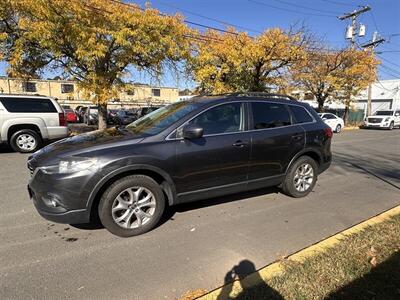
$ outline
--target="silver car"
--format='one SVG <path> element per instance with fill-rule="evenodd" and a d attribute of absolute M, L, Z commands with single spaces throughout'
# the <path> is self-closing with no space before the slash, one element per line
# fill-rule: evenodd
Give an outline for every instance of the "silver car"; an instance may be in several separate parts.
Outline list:
<path fill-rule="evenodd" d="M 0 143 L 4 143 L 9 144 L 14 151 L 26 153 L 38 150 L 46 140 L 53 140 L 63 138 L 68 135 L 68 129 L 63 110 L 57 101 L 52 98 L 40 96 L 1 94 L 0 97 Z"/>

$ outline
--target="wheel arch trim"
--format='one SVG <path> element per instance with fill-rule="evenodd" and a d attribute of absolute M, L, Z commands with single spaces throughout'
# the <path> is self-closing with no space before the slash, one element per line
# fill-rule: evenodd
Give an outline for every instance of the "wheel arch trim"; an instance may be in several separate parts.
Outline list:
<path fill-rule="evenodd" d="M 160 185 L 163 190 L 167 195 L 169 205 L 175 204 L 177 199 L 175 186 L 171 178 L 168 173 L 161 169 L 157 167 L 149 165 L 143 164 L 136 164 L 122 167 L 117 169 L 103 177 L 95 186 L 90 193 L 86 204 L 86 208 L 90 211 L 95 200 L 98 196 L 98 193 L 104 188 L 106 183 L 124 173 L 136 172 L 140 175 L 140 171 L 148 171 L 156 173 L 164 180 Z"/>

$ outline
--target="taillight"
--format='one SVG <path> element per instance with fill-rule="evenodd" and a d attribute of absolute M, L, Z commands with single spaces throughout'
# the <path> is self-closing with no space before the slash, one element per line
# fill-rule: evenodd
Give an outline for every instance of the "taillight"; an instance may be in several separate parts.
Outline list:
<path fill-rule="evenodd" d="M 330 127 L 326 127 L 324 130 L 324 133 L 325 137 L 330 138 L 334 137 L 333 136 L 333 132 L 331 128 Z"/>
<path fill-rule="evenodd" d="M 59 113 L 59 126 L 66 126 L 66 119 L 64 113 Z"/>

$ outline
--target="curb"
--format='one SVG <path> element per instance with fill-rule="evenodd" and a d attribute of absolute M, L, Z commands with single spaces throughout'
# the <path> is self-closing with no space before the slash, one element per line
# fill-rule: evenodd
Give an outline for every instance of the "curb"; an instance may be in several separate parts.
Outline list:
<path fill-rule="evenodd" d="M 345 237 L 359 232 L 370 226 L 372 226 L 383 222 L 400 213 L 400 205 L 397 206 L 366 220 L 323 240 L 301 250 L 287 257 L 288 260 L 299 262 L 303 262 L 308 258 L 320 253 L 322 253 L 336 245 Z M 242 286 L 249 288 L 257 285 L 279 275 L 283 272 L 283 264 L 280 262 L 274 262 L 240 280 L 236 280 L 233 282 L 222 287 L 220 287 L 204 295 L 195 299 L 208 300 L 216 300 L 224 287 L 228 287 L 232 291 L 231 294 L 236 294 L 236 295 L 242 291 Z"/>

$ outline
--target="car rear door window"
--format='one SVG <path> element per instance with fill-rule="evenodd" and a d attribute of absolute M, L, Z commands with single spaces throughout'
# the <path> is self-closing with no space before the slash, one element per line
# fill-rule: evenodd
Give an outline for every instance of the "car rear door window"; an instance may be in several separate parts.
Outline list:
<path fill-rule="evenodd" d="M 13 98 L 11 97 L 9 98 L 1 98 L 0 100 L 5 108 L 6 108 L 8 112 L 21 113 L 32 113 L 36 112 L 41 113 L 55 113 L 58 111 L 53 104 L 50 99 L 24 98 L 17 97 Z"/>
<path fill-rule="evenodd" d="M 239 101 L 234 103 L 224 104 L 212 108 L 206 111 L 190 121 L 189 123 L 197 125 L 203 128 L 203 135 L 217 134 L 228 133 L 242 131 L 244 127 L 244 118 L 243 105 Z"/>
<path fill-rule="evenodd" d="M 300 106 L 294 105 L 289 105 L 289 107 L 295 119 L 295 122 L 299 124 L 300 123 L 306 123 L 313 122 L 313 119 L 306 109 Z"/>
<path fill-rule="evenodd" d="M 276 103 L 251 102 L 252 109 L 253 121 L 253 129 L 260 130 L 258 129 L 274 128 L 286 126 L 291 125 L 291 120 L 289 112 L 285 105 Z"/>

